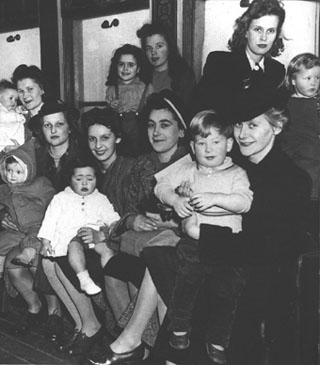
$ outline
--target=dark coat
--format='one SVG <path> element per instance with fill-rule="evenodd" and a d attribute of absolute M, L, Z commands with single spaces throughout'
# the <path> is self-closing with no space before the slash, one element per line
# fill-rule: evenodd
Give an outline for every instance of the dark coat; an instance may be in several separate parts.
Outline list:
<path fill-rule="evenodd" d="M 298 167 L 279 149 L 275 146 L 259 164 L 252 164 L 247 160 L 235 162 L 245 169 L 249 178 L 250 186 L 254 193 L 254 197 L 251 210 L 243 216 L 243 231 L 238 234 L 222 231 L 221 227 L 205 225 L 201 225 L 201 245 L 206 243 L 209 250 L 206 257 L 230 261 L 238 266 L 265 265 L 277 265 L 297 258 L 304 249 L 306 226 L 305 219 L 307 215 L 308 199 L 310 192 L 310 180 L 306 173 Z M 212 237 L 216 238 L 212 242 Z"/>
<path fill-rule="evenodd" d="M 230 102 L 233 100 L 234 96 L 247 90 L 267 88 L 277 88 L 283 81 L 285 74 L 285 69 L 283 65 L 274 59 L 266 57 L 264 61 L 265 69 L 263 75 L 257 85 L 253 86 L 252 79 L 253 71 L 252 71 L 247 57 L 245 53 L 216 51 L 210 53 L 207 58 L 204 68 L 202 76 L 192 95 L 190 102 L 193 114 L 199 111 L 207 109 L 213 109 L 217 110 L 226 108 L 230 108 Z"/>

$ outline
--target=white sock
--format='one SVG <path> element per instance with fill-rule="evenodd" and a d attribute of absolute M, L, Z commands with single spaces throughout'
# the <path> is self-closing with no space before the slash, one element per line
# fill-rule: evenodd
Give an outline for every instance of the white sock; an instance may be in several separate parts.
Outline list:
<path fill-rule="evenodd" d="M 80 272 L 76 274 L 80 282 L 83 282 L 84 280 L 89 278 L 89 275 L 88 270 L 86 270 L 81 272 Z"/>

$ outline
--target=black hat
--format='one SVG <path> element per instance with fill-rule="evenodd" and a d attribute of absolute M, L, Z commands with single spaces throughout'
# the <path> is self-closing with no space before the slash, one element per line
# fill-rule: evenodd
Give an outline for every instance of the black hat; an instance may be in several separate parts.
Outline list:
<path fill-rule="evenodd" d="M 241 122 L 251 120 L 256 117 L 263 114 L 272 108 L 274 108 L 282 110 L 286 108 L 288 97 L 287 91 L 283 88 L 277 89 L 262 89 L 254 92 L 250 91 L 246 91 L 236 96 L 230 100 L 229 107 L 225 109 L 222 113 L 226 121 L 232 124 Z"/>
<path fill-rule="evenodd" d="M 44 103 L 40 110 L 38 114 L 39 117 L 43 117 L 44 116 L 58 113 L 62 112 L 66 112 L 70 110 L 70 109 L 67 105 L 67 104 L 59 100 L 55 101 L 49 101 Z"/>

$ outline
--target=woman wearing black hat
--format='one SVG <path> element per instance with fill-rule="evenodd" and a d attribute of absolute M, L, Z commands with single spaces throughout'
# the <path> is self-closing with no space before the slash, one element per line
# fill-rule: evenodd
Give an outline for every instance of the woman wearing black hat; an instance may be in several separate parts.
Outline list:
<path fill-rule="evenodd" d="M 253 0 L 249 7 L 236 21 L 233 35 L 229 41 L 228 46 L 231 52 L 216 51 L 209 54 L 204 67 L 203 74 L 190 99 L 190 107 L 193 113 L 206 109 L 220 109 L 229 108 L 233 96 L 250 90 L 258 90 L 262 88 L 277 88 L 283 80 L 285 75 L 285 69 L 283 65 L 272 58 L 279 55 L 284 49 L 281 36 L 281 32 L 285 17 L 285 11 L 280 0 Z"/>
<path fill-rule="evenodd" d="M 227 315 L 228 308 L 232 307 L 225 296 L 226 290 L 234 290 L 234 281 L 227 279 L 224 289 L 218 287 L 211 269 L 218 262 L 226 267 L 226 273 L 230 273 L 230 268 L 237 271 L 240 267 L 245 269 L 249 278 L 240 311 L 247 310 L 240 316 L 246 320 L 244 328 L 240 326 L 241 345 L 246 344 L 234 362 L 243 364 L 256 363 L 252 353 L 244 351 L 253 344 L 253 335 L 260 327 L 261 321 L 268 316 L 270 297 L 276 299 L 274 319 L 278 320 L 286 309 L 291 293 L 291 282 L 287 280 L 285 268 L 296 259 L 303 249 L 302 245 L 305 233 L 304 218 L 309 185 L 308 179 L 304 172 L 295 166 L 276 146 L 276 139 L 288 119 L 283 109 L 278 106 L 278 96 L 264 95 L 252 95 L 235 102 L 237 112 L 240 116 L 228 116 L 229 120 L 240 121 L 235 124 L 234 134 L 241 153 L 238 164 L 246 169 L 254 192 L 254 198 L 251 211 L 243 217 L 243 233 L 234 234 L 223 227 L 201 225 L 200 245 L 203 262 L 208 272 L 204 294 L 209 295 L 209 303 L 205 326 L 210 328 L 208 337 L 204 339 L 195 335 L 194 344 L 189 350 L 175 351 L 166 346 L 161 346 L 162 338 L 168 344 L 167 331 L 163 324 L 160 336 L 159 355 L 178 364 L 200 364 L 210 362 L 221 364 L 226 364 L 226 355 L 224 350 L 228 347 L 234 316 L 232 311 L 227 318 L 228 327 L 221 328 L 221 312 Z M 147 247 L 143 252 L 147 267 L 133 316 L 123 333 L 107 350 L 106 354 L 98 359 L 92 357 L 91 362 L 95 364 L 124 364 L 127 360 L 135 361 L 143 356 L 141 337 L 137 336 L 141 325 L 157 306 L 159 293 L 164 303 L 168 304 L 171 297 L 177 264 L 174 247 Z M 207 342 L 206 348 L 198 340 Z M 247 328 L 252 329 L 253 333 L 247 333 Z M 204 307 L 200 311 L 203 317 Z M 199 310 L 196 321 L 199 320 Z M 284 286 L 277 285 L 284 282 Z"/>

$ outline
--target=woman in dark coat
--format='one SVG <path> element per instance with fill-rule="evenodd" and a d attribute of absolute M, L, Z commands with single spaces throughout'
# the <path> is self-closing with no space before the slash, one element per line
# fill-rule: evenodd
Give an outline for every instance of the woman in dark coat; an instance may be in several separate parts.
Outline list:
<path fill-rule="evenodd" d="M 285 18 L 285 11 L 281 3 L 277 0 L 254 0 L 246 11 L 236 20 L 234 33 L 229 41 L 228 45 L 231 52 L 218 51 L 212 52 L 208 55 L 200 81 L 193 91 L 190 101 L 190 107 L 193 113 L 206 109 L 222 110 L 229 107 L 234 95 L 251 90 L 258 90 L 264 88 L 277 88 L 283 80 L 285 75 L 285 69 L 283 65 L 272 58 L 279 55 L 283 50 L 281 31 Z"/>

